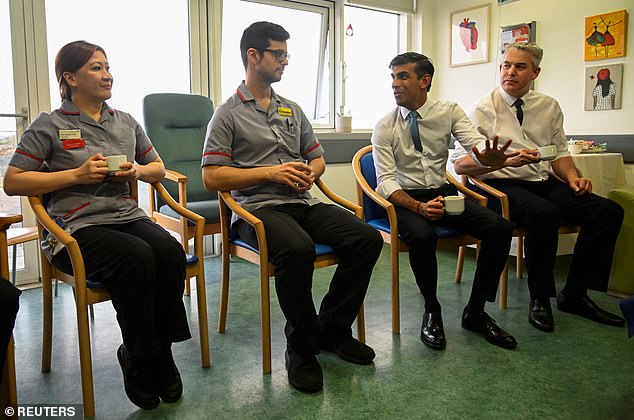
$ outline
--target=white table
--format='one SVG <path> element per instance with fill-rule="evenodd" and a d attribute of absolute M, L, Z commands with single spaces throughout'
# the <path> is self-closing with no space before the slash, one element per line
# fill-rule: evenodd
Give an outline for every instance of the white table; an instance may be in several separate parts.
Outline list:
<path fill-rule="evenodd" d="M 591 180 L 593 187 L 593 192 L 598 195 L 603 197 L 607 197 L 607 195 L 612 189 L 625 186 L 626 182 L 623 158 L 620 153 L 612 153 L 605 152 L 601 153 L 592 153 L 572 154 L 572 158 L 580 175 Z"/>

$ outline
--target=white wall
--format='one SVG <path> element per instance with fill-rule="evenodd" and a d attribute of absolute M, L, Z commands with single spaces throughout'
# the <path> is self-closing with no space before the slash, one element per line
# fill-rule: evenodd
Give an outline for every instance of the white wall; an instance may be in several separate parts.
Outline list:
<path fill-rule="evenodd" d="M 634 11 L 634 0 L 611 0 L 607 2 L 592 0 L 520 0 L 498 7 L 495 1 L 491 1 L 491 19 L 489 63 L 449 68 L 450 12 L 484 4 L 487 0 L 417 0 L 425 28 L 423 32 L 423 52 L 433 59 L 436 70 L 431 93 L 434 98 L 458 102 L 467 112 L 483 96 L 497 85 L 499 38 L 499 27 L 533 21 L 537 22 L 536 41 L 544 50 L 544 58 L 541 65 L 542 71 L 535 84 L 536 90 L 554 97 L 558 100 L 565 114 L 564 130 L 570 134 L 634 134 L 634 31 L 631 16 Z M 585 40 L 585 17 L 624 9 L 628 11 L 628 36 L 626 42 L 626 56 L 620 58 L 585 62 L 583 58 L 583 47 Z M 614 63 L 624 63 L 622 109 L 602 112 L 583 111 L 585 68 Z"/>

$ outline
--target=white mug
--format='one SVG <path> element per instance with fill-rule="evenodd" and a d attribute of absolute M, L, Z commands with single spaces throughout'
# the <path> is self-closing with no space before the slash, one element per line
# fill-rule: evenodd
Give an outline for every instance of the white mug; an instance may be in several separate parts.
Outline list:
<path fill-rule="evenodd" d="M 538 148 L 538 151 L 540 159 L 546 161 L 555 159 L 555 158 L 557 154 L 557 150 L 555 145 L 549 145 L 547 146 L 543 146 Z"/>
<path fill-rule="evenodd" d="M 444 198 L 445 206 L 445 210 L 447 214 L 454 215 L 458 215 L 462 213 L 465 209 L 464 197 L 460 196 L 446 196 Z"/>
<path fill-rule="evenodd" d="M 578 154 L 582 153 L 583 149 L 583 145 L 581 144 L 570 144 L 568 147 L 569 152 L 572 154 Z"/>
<path fill-rule="evenodd" d="M 127 162 L 127 156 L 125 155 L 110 155 L 112 156 L 107 156 L 105 157 L 109 171 L 110 174 L 113 174 L 121 170 L 120 165 L 126 162 Z"/>

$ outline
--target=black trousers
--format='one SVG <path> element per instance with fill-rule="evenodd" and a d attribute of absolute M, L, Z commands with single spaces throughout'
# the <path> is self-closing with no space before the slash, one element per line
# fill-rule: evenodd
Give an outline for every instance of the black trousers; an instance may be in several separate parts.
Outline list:
<path fill-rule="evenodd" d="M 2 375 L 2 371 L 4 367 L 8 346 L 12 333 L 19 306 L 19 296 L 21 295 L 21 291 L 13 286 L 10 281 L 0 276 L 0 378 Z"/>
<path fill-rule="evenodd" d="M 154 359 L 158 354 L 160 347 L 191 338 L 182 297 L 184 288 L 185 268 L 185 254 L 181 245 L 164 229 L 149 219 L 141 219 L 130 223 L 115 225 L 99 225 L 82 228 L 72 234 L 81 249 L 88 277 L 105 285 L 112 299 L 125 346 L 136 359 L 143 360 Z M 72 272 L 68 254 L 65 249 L 53 258 L 53 263 L 63 271 Z"/>
<path fill-rule="evenodd" d="M 494 212 L 481 206 L 471 198 L 465 197 L 465 211 L 459 215 L 446 214 L 436 221 L 431 221 L 418 214 L 400 206 L 396 206 L 399 230 L 402 239 L 408 247 L 410 264 L 418 286 L 426 301 L 436 300 L 436 294 L 438 270 L 436 255 L 437 236 L 435 226 L 447 227 L 481 240 L 480 248 L 470 302 L 477 302 L 484 306 L 484 301 L 495 301 L 500 276 L 508 258 L 512 229 L 510 223 Z M 417 200 L 426 202 L 440 195 L 445 196 L 458 194 L 455 186 L 449 184 L 439 188 L 422 190 L 406 190 L 408 194 Z"/>
<path fill-rule="evenodd" d="M 542 182 L 532 182 L 512 180 L 487 180 L 488 184 L 508 195 L 512 221 L 524 228 L 526 232 L 524 250 L 527 266 L 529 291 L 532 298 L 544 299 L 556 295 L 553 271 L 558 243 L 558 228 L 562 222 L 579 225 L 581 229 L 575 245 L 573 258 L 564 289 L 565 294 L 571 296 L 584 296 L 588 288 L 605 291 L 608 283 L 615 244 L 623 221 L 624 212 L 621 206 L 612 201 L 593 194 L 576 196 L 569 186 L 553 176 Z M 499 211 L 499 199 L 489 199 L 489 206 Z"/>
<path fill-rule="evenodd" d="M 289 348 L 301 354 L 318 354 L 318 340 L 336 341 L 351 334 L 351 326 L 363 302 L 374 266 L 380 254 L 383 241 L 377 231 L 347 211 L 337 206 L 320 203 L 312 206 L 300 204 L 285 204 L 258 209 L 251 212 L 262 221 L 266 231 L 269 255 L 275 266 L 275 288 L 281 308 L 287 320 L 285 331 Z M 339 258 L 339 262 L 317 316 L 312 297 L 312 282 L 315 257 L 314 242 L 331 246 Z M 239 236 L 252 246 L 257 247 L 257 240 L 254 229 L 242 219 L 233 224 Z"/>

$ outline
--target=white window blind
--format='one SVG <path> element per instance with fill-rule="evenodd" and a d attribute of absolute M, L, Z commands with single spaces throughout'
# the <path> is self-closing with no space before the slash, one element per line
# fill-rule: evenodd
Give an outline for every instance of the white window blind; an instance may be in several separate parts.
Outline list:
<path fill-rule="evenodd" d="M 413 14 L 415 11 L 415 0 L 345 0 L 345 5 L 364 7 L 374 9 L 404 13 L 409 13 Z"/>

